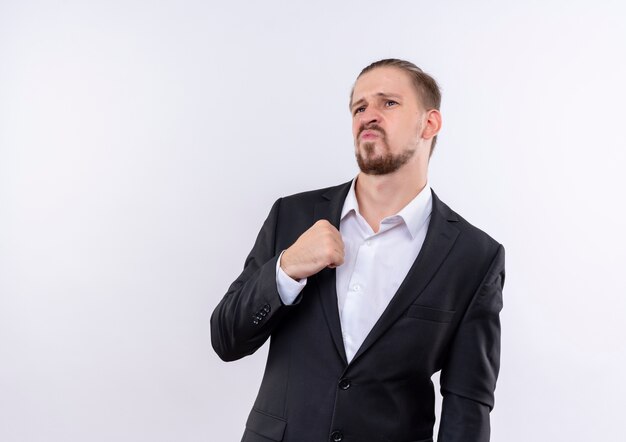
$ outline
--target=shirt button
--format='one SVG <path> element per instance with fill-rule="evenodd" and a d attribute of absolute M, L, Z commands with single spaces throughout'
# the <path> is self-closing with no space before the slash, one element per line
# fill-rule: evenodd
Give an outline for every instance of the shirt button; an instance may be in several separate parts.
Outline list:
<path fill-rule="evenodd" d="M 353 290 L 358 292 L 359 290 L 360 292 L 361 286 L 358 284 L 354 284 L 353 286 Z"/>
<path fill-rule="evenodd" d="M 339 431 L 333 431 L 331 434 L 331 439 L 329 439 L 333 442 L 341 442 L 343 439 L 343 434 Z"/>
<path fill-rule="evenodd" d="M 371 246 L 371 240 L 367 240 L 366 242 L 365 240 L 365 244 L 368 246 Z"/>

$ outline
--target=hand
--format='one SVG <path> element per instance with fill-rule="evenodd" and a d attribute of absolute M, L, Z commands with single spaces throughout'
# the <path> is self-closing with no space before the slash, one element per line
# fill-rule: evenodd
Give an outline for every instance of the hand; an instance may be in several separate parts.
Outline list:
<path fill-rule="evenodd" d="M 285 273 L 293 279 L 299 280 L 308 277 L 317 273 L 324 268 L 328 267 L 333 268 L 343 264 L 344 260 L 344 245 L 339 231 L 328 220 L 319 220 L 299 237 L 293 245 L 286 249 L 281 258 L 281 267 Z"/>

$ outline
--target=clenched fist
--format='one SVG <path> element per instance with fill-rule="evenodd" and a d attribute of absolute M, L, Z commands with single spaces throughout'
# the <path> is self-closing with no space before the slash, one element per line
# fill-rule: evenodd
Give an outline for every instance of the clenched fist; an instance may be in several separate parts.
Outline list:
<path fill-rule="evenodd" d="M 317 273 L 324 268 L 328 267 L 333 268 L 343 264 L 344 260 L 344 245 L 339 231 L 328 220 L 319 220 L 299 237 L 293 245 L 286 249 L 282 256 L 280 265 L 284 272 L 293 279 L 297 280 L 311 276 Z"/>

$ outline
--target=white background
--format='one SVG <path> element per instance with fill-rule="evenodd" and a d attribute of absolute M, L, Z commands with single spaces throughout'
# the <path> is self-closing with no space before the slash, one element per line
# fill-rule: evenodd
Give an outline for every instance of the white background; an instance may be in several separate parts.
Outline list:
<path fill-rule="evenodd" d="M 626 305 L 624 207 L 626 64 L 626 12 L 622 1 L 249 1 L 0 1 L 0 440 L 4 442 L 238 441 L 261 379 L 267 349 L 236 363 L 222 363 L 210 349 L 209 316 L 238 272 L 273 201 L 280 196 L 345 182 L 356 174 L 347 104 L 349 90 L 360 69 L 378 58 L 406 57 L 437 77 L 443 90 L 444 127 L 431 163 L 430 184 L 447 204 L 505 245 L 507 252 L 502 367 L 492 419 L 493 442 L 623 441 Z"/>

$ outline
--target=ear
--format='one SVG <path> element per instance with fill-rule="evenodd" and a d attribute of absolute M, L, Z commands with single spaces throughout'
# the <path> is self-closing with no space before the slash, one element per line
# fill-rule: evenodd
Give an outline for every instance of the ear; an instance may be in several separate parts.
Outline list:
<path fill-rule="evenodd" d="M 435 109 L 432 109 L 426 112 L 426 119 L 424 127 L 422 131 L 422 137 L 425 139 L 432 139 L 440 130 L 442 126 L 442 117 L 440 111 Z"/>

